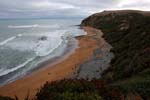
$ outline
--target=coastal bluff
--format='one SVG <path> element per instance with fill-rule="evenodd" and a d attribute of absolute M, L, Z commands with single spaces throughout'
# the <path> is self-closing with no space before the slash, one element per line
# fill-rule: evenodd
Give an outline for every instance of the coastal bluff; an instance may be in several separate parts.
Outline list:
<path fill-rule="evenodd" d="M 111 68 L 110 66 L 103 74 L 103 79 L 108 80 L 113 83 L 113 85 L 125 91 L 131 91 L 133 90 L 139 93 L 144 97 L 149 96 L 150 94 L 150 12 L 148 11 L 127 10 L 117 10 L 115 11 L 105 11 L 91 15 L 82 21 L 81 26 L 90 26 L 99 29 L 101 29 L 104 34 L 104 36 L 103 36 L 108 43 L 113 46 L 112 47 L 111 52 L 113 52 L 115 56 L 113 60 L 112 58 L 111 64 Z"/>
<path fill-rule="evenodd" d="M 85 53 L 84 58 L 91 57 L 95 49 L 100 46 L 96 40 L 99 36 L 98 31 L 104 34 L 102 36 L 106 42 L 112 46 L 109 51 L 114 55 L 113 59 L 109 63 L 109 67 L 101 73 L 101 77 L 90 79 L 91 80 L 85 79 L 80 79 L 76 78 L 70 79 L 66 78 L 60 79 L 56 81 L 50 82 L 46 82 L 37 92 L 33 100 L 149 100 L 150 98 L 150 12 L 146 11 L 128 10 L 117 10 L 115 11 L 105 11 L 98 13 L 92 15 L 84 19 L 81 23 L 81 27 L 86 27 L 86 30 L 90 31 L 88 35 L 82 37 L 78 37 L 78 39 L 82 44 L 79 49 L 77 54 L 74 54 L 77 59 L 81 60 L 82 55 Z M 95 61 L 95 57 L 94 59 L 88 61 L 85 65 L 84 62 L 87 62 L 87 59 L 78 65 L 80 67 L 84 65 L 81 69 L 85 72 L 84 68 L 88 65 L 88 68 L 93 69 L 93 65 L 90 61 Z M 74 57 L 69 63 L 67 62 L 62 68 L 65 70 L 70 68 L 70 66 L 65 69 L 63 67 L 69 64 L 73 67 L 72 62 L 74 62 Z M 97 68 L 100 66 L 100 62 L 94 62 L 98 66 L 94 65 L 95 68 Z M 0 97 L 0 98 L 8 98 L 5 100 L 15 100 L 8 97 Z M 96 61 L 102 58 L 99 55 Z M 52 79 L 56 77 L 54 72 Z M 93 31 L 92 27 L 97 30 L 97 31 Z M 86 54 L 90 54 L 90 56 L 85 56 Z M 58 66 L 55 70 L 57 71 L 59 68 Z M 82 71 L 81 73 L 80 75 L 84 75 Z M 97 77 L 100 74 L 96 74 Z M 28 100 L 28 94 L 26 100 Z M 89 62 L 91 64 L 89 67 Z M 72 73 L 74 71 L 71 69 Z M 68 73 L 71 71 L 69 69 Z M 64 73 L 60 75 L 61 77 Z M 86 52 L 89 51 L 91 52 Z"/>

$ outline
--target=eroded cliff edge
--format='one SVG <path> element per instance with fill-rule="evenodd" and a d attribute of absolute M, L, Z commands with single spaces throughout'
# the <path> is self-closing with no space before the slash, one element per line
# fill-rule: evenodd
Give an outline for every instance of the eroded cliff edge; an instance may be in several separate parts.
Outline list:
<path fill-rule="evenodd" d="M 94 14 L 90 16 L 82 21 L 81 26 L 90 26 L 99 29 L 101 29 L 104 34 L 104 38 L 106 39 L 108 43 L 112 45 L 113 48 L 110 51 L 114 53 L 115 57 L 111 62 L 111 67 L 103 73 L 103 78 L 107 80 L 108 81 L 112 82 L 112 85 L 114 85 L 125 90 L 129 89 L 140 92 L 141 94 L 146 95 L 144 94 L 150 95 L 150 12 L 139 11 L 131 10 L 123 10 L 119 11 L 102 11 L 104 12 Z"/>

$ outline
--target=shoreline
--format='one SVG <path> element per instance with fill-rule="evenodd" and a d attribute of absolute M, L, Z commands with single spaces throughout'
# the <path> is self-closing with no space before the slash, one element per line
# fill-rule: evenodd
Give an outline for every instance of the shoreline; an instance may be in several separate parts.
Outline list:
<path fill-rule="evenodd" d="M 48 67 L 50 67 L 62 62 L 63 61 L 67 58 L 72 54 L 73 54 L 78 47 L 78 39 L 77 41 L 75 36 L 74 38 L 70 39 L 66 45 L 66 47 L 60 55 L 55 57 L 51 58 L 48 59 L 43 62 L 40 63 L 36 65 L 37 67 L 27 72 L 26 74 L 19 77 L 14 80 L 10 81 L 7 82 L 2 84 L 1 86 L 0 84 L 0 87 L 2 87 L 6 85 L 10 84 L 16 81 L 25 77 L 28 77 L 33 74 L 39 72 L 37 71 L 41 71 L 47 68 Z"/>
<path fill-rule="evenodd" d="M 75 38 L 78 40 L 79 46 L 74 52 L 70 55 L 65 60 L 61 61 L 54 65 L 50 65 L 52 64 L 50 62 L 48 65 L 44 66 L 44 68 L 38 71 L 33 73 L 30 75 L 26 77 L 24 77 L 11 83 L 4 86 L 0 87 L 0 95 L 9 96 L 14 97 L 15 95 L 18 96 L 19 99 L 22 99 L 29 94 L 29 97 L 32 98 L 33 98 L 38 89 L 44 84 L 45 84 L 45 82 L 49 81 L 49 82 L 63 79 L 68 77 L 72 75 L 77 69 L 78 65 L 80 65 L 90 58 L 92 56 L 93 52 L 96 48 L 98 48 L 96 40 L 95 40 L 91 37 L 91 33 L 89 31 L 88 33 L 89 27 L 83 27 L 83 28 L 87 33 L 87 35 L 80 37 Z"/>

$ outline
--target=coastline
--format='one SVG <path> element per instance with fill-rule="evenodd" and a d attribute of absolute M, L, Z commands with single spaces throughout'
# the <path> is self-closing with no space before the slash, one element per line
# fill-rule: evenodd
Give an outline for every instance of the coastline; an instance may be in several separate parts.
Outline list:
<path fill-rule="evenodd" d="M 25 74 L 20 76 L 14 80 L 9 81 L 2 84 L 0 84 L 0 87 L 2 87 L 8 84 L 10 84 L 16 81 L 17 80 L 21 79 L 22 78 L 27 77 L 34 73 L 38 72 L 40 69 L 40 71 L 46 69 L 48 67 L 54 66 L 54 65 L 59 63 L 63 61 L 67 58 L 73 53 L 76 51 L 74 50 L 78 48 L 78 39 L 77 41 L 75 36 L 74 38 L 68 39 L 68 43 L 65 44 L 66 47 L 62 49 L 64 50 L 60 53 L 61 54 L 54 57 L 50 58 L 49 58 L 45 60 L 40 62 L 36 65 L 35 66 L 37 67 L 29 71 Z"/>
<path fill-rule="evenodd" d="M 83 28 L 87 33 L 87 35 L 81 37 L 77 37 L 77 39 L 79 43 L 79 48 L 78 48 L 70 55 L 62 61 L 58 62 L 56 62 L 58 63 L 53 65 L 50 63 L 44 67 L 44 69 L 39 70 L 26 77 L 21 78 L 23 79 L 16 80 L 16 81 L 1 87 L 0 88 L 0 95 L 9 96 L 14 97 L 15 95 L 18 96 L 19 99 L 23 99 L 24 98 L 29 94 L 29 97 L 32 98 L 33 98 L 38 89 L 47 81 L 49 81 L 49 82 L 58 80 L 63 79 L 69 77 L 77 70 L 79 65 L 80 65 L 90 58 L 92 56 L 93 52 L 98 46 L 97 41 L 91 37 L 92 32 L 89 32 L 90 27 L 83 27 Z"/>

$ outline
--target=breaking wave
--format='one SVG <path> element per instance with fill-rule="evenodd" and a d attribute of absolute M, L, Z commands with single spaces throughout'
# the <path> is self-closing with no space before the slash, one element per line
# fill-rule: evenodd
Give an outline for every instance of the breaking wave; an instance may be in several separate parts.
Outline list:
<path fill-rule="evenodd" d="M 35 59 L 36 58 L 31 58 L 29 59 L 23 63 L 13 68 L 5 70 L 1 70 L 0 75 L 1 76 L 3 76 L 15 71 L 23 67 L 27 64 Z"/>
<path fill-rule="evenodd" d="M 52 25 L 44 25 L 35 24 L 31 25 L 8 25 L 8 28 L 20 29 L 23 28 L 23 29 L 28 28 L 60 28 L 60 26 L 56 24 Z"/>
<path fill-rule="evenodd" d="M 21 34 L 16 35 L 18 36 L 13 36 L 1 42 L 0 41 L 0 46 L 4 45 L 9 42 L 13 40 L 18 37 L 21 37 L 23 35 Z"/>

